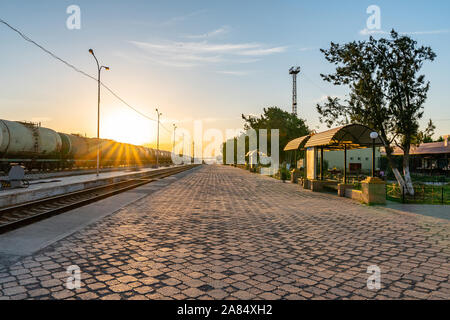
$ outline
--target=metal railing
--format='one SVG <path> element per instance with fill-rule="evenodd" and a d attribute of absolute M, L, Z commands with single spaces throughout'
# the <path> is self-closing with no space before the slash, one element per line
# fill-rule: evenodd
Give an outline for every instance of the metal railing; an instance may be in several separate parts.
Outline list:
<path fill-rule="evenodd" d="M 438 186 L 433 185 L 419 184 L 413 185 L 414 189 L 414 194 L 412 195 L 408 193 L 406 187 L 403 188 L 397 184 L 386 184 L 386 199 L 389 200 L 405 203 L 418 203 L 441 204 L 450 204 L 450 185 L 446 185 Z"/>

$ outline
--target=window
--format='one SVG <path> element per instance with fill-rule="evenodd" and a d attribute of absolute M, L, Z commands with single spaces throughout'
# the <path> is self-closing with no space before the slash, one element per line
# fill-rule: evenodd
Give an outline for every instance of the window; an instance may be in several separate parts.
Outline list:
<path fill-rule="evenodd" d="M 350 157 L 350 160 L 353 160 L 353 157 Z"/>
<path fill-rule="evenodd" d="M 358 156 L 358 160 L 361 160 L 360 156 L 359 158 Z"/>
<path fill-rule="evenodd" d="M 367 157 L 364 159 L 367 161 L 370 159 Z"/>

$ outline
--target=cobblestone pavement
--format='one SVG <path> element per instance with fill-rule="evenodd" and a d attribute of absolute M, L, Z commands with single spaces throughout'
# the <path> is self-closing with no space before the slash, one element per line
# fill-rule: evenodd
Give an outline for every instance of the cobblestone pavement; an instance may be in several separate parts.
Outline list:
<path fill-rule="evenodd" d="M 395 212 L 388 209 L 369 207 L 327 194 L 317 194 L 302 190 L 297 185 L 289 184 L 234 168 L 219 166 L 205 166 L 191 174 L 86 228 L 0 271 L 0 298 L 27 299 L 62 299 L 69 298 L 92 299 L 291 299 L 357 299 L 361 298 L 390 299 L 450 299 L 449 275 L 450 271 L 449 221 L 419 215 Z M 81 288 L 73 290 L 66 289 L 67 276 L 66 267 L 77 264 L 81 269 Z M 366 285 L 368 265 L 377 265 L 381 270 L 381 290 L 369 290 Z"/>

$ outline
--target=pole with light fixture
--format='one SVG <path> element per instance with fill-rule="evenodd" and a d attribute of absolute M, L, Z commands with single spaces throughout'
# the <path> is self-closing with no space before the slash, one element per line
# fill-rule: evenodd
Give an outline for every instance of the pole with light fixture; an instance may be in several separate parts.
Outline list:
<path fill-rule="evenodd" d="M 174 123 L 173 126 L 174 130 L 173 137 L 173 153 L 175 150 L 175 143 L 176 131 L 177 127 Z"/>
<path fill-rule="evenodd" d="M 185 161 L 184 150 L 185 144 L 184 146 L 185 140 L 184 141 L 185 136 L 183 132 L 182 141 L 182 153 L 183 165 Z"/>
<path fill-rule="evenodd" d="M 156 162 L 156 166 L 159 167 L 159 132 L 160 116 L 163 114 L 159 112 L 158 108 L 156 108 L 157 116 L 158 118 L 157 123 L 158 121 L 157 132 L 157 149 Z"/>
<path fill-rule="evenodd" d="M 100 96 L 101 76 L 101 71 L 104 67 L 105 70 L 109 70 L 110 68 L 106 66 L 100 66 L 99 62 L 94 53 L 93 49 L 89 49 L 89 53 L 91 53 L 95 60 L 97 64 L 98 70 L 98 108 L 97 129 L 97 165 L 96 172 L 97 178 L 99 175 L 100 155 L 100 151 L 101 145 L 99 138 L 100 140 Z"/>
<path fill-rule="evenodd" d="M 372 140 L 372 177 L 375 177 L 375 141 L 378 137 L 378 133 L 374 131 L 370 133 L 370 137 Z"/>

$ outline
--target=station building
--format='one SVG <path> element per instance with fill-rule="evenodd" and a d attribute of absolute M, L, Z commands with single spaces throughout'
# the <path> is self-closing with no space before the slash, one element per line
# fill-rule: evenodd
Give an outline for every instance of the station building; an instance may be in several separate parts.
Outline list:
<path fill-rule="evenodd" d="M 420 173 L 434 175 L 450 175 L 450 135 L 444 136 L 444 141 L 439 142 L 423 143 L 419 145 L 412 145 L 410 151 L 410 171 L 416 173 Z M 396 146 L 392 155 L 402 157 L 404 155 L 403 150 Z M 385 151 L 382 149 L 381 155 L 386 155 Z"/>

